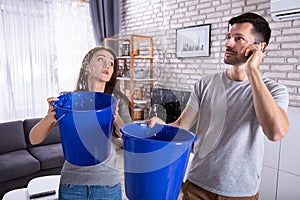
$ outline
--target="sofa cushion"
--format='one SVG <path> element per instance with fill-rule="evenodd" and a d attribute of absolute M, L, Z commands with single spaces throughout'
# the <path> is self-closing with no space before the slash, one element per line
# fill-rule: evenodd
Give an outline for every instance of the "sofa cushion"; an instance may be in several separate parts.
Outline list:
<path fill-rule="evenodd" d="M 61 142 L 60 138 L 60 134 L 58 126 L 55 126 L 52 131 L 51 131 L 46 139 L 41 143 L 36 145 L 32 145 L 29 140 L 29 135 L 30 131 L 34 125 L 35 125 L 43 118 L 34 118 L 32 119 L 25 119 L 24 122 L 24 129 L 26 140 L 28 147 L 37 146 L 41 146 L 50 144 L 59 143 Z"/>
<path fill-rule="evenodd" d="M 55 144 L 51 144 L 43 146 L 35 146 L 29 149 L 30 153 L 36 158 L 40 161 L 42 170 L 49 169 L 62 166 L 64 161 L 64 157 L 61 143 L 57 143 Z"/>
<path fill-rule="evenodd" d="M 21 177 L 33 174 L 38 171 L 40 170 L 40 165 L 39 161 L 32 156 L 27 150 L 18 150 L 20 151 L 9 152 L 11 153 L 0 154 L 0 182 L 2 182 Z"/>
<path fill-rule="evenodd" d="M 1 137 L 0 144 L 0 154 L 14 151 L 19 150 L 26 149 L 26 145 L 23 128 L 23 122 L 21 121 L 11 121 L 13 122 L 0 123 L 0 139 Z"/>

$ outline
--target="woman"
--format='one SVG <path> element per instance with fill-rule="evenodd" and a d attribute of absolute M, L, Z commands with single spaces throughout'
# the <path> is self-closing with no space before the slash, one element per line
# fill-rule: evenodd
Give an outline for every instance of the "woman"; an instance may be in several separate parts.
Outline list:
<path fill-rule="evenodd" d="M 116 164 L 116 153 L 113 146 L 108 159 L 99 164 L 91 166 L 86 166 L 82 167 L 73 165 L 66 160 L 61 173 L 61 177 L 59 191 L 59 199 L 69 199 L 73 200 L 80 199 L 101 199 L 122 200 L 122 195 L 119 174 Z M 83 60 L 75 92 L 76 91 L 83 91 L 102 92 L 112 94 L 116 83 L 116 79 L 118 70 L 115 52 L 109 48 L 97 47 L 87 53 Z M 49 105 L 48 114 L 37 124 L 33 127 L 30 133 L 30 140 L 32 144 L 37 144 L 43 141 L 48 135 L 57 122 L 55 116 L 56 112 L 52 106 L 52 102 L 59 100 L 55 96 L 47 99 Z M 125 122 L 130 124 L 131 120 L 127 104 L 121 97 L 116 110 L 114 124 L 117 131 Z M 115 96 L 118 98 L 119 94 Z"/>

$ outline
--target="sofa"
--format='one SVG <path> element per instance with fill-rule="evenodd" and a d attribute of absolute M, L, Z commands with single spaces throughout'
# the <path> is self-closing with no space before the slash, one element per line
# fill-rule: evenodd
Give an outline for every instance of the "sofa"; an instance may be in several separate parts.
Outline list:
<path fill-rule="evenodd" d="M 29 135 L 31 128 L 42 118 L 34 118 L 30 119 L 20 120 L 10 122 L 0 123 L 0 198 L 2 199 L 3 195 L 10 190 L 25 187 L 27 187 L 28 182 L 32 179 L 36 177 L 48 175 L 56 175 L 60 174 L 64 161 L 63 151 L 60 139 L 60 135 L 58 126 L 56 126 L 45 140 L 41 143 L 36 145 L 32 145 L 29 140 Z"/>

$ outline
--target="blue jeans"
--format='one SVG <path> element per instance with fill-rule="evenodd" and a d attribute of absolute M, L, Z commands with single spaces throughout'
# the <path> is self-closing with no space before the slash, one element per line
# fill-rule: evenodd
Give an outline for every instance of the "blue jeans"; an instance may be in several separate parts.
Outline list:
<path fill-rule="evenodd" d="M 94 186 L 78 185 L 64 184 L 60 184 L 59 191 L 59 199 L 62 200 L 122 200 L 122 196 L 121 185 L 120 183 L 115 185 L 109 186 Z"/>

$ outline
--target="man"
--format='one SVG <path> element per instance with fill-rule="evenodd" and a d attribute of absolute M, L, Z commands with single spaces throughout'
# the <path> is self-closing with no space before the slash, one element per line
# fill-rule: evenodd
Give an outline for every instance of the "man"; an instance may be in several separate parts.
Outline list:
<path fill-rule="evenodd" d="M 245 13 L 233 18 L 229 21 L 231 28 L 227 36 L 226 47 L 224 62 L 232 67 L 213 75 L 199 80 L 195 85 L 187 105 L 182 114 L 172 125 L 186 129 L 190 129 L 197 120 L 198 125 L 196 134 L 198 138 L 194 146 L 194 156 L 187 179 L 182 188 L 184 200 L 214 199 L 239 200 L 258 199 L 258 191 L 260 182 L 264 149 L 264 134 L 270 141 L 278 141 L 286 135 L 289 125 L 286 113 L 288 105 L 288 93 L 285 87 L 261 74 L 259 67 L 264 57 L 263 53 L 268 45 L 271 33 L 268 22 L 259 15 L 252 13 Z M 157 118 L 153 118 L 149 120 L 149 128 L 156 123 L 165 123 Z"/>

